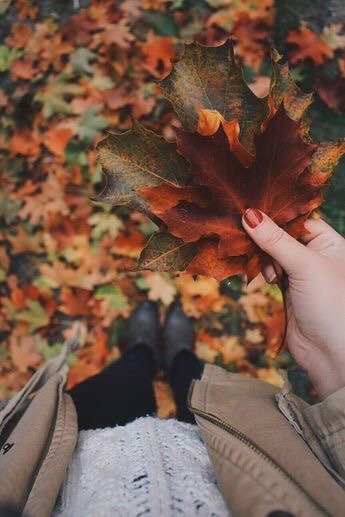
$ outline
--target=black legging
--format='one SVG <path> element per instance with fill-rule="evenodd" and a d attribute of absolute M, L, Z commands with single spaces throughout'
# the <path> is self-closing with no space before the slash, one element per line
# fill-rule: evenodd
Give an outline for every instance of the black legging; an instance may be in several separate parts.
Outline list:
<path fill-rule="evenodd" d="M 100 373 L 85 380 L 74 387 L 69 392 L 72 397 L 77 410 L 79 430 L 112 427 L 118 425 L 124 425 L 141 416 L 153 415 L 156 411 L 156 403 L 152 383 L 155 372 L 153 357 L 150 348 L 143 344 L 128 349 L 121 358 L 106 368 Z M 169 379 L 173 392 L 177 409 L 177 418 L 182 421 L 195 423 L 194 416 L 188 409 L 186 403 L 188 391 L 192 379 L 200 378 L 203 370 L 203 364 L 192 352 L 182 351 L 177 356 L 171 370 Z"/>

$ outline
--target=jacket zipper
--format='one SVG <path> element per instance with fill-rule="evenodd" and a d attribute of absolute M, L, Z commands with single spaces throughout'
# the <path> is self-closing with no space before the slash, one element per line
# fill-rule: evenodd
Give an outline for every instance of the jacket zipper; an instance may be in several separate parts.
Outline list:
<path fill-rule="evenodd" d="M 327 516 L 331 517 L 331 515 L 314 499 L 310 495 L 291 475 L 272 458 L 257 445 L 246 435 L 231 425 L 225 422 L 216 416 L 198 409 L 192 407 L 191 402 L 191 398 L 195 381 L 193 380 L 188 393 L 187 405 L 190 411 L 200 417 L 203 418 L 231 435 L 243 443 L 261 457 L 267 463 L 280 473 L 291 484 L 301 493 L 302 493 L 317 510 Z"/>

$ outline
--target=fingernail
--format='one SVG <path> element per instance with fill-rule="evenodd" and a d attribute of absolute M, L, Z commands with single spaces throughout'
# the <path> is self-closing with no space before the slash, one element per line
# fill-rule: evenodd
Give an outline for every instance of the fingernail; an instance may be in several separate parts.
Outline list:
<path fill-rule="evenodd" d="M 268 280 L 267 278 L 268 283 L 272 284 L 273 283 L 277 283 L 277 277 L 276 273 L 273 272 L 268 278 Z"/>
<path fill-rule="evenodd" d="M 261 223 L 263 219 L 263 215 L 262 214 L 258 209 L 254 208 L 250 208 L 245 211 L 244 216 L 245 221 L 251 228 L 255 228 L 256 227 Z"/>

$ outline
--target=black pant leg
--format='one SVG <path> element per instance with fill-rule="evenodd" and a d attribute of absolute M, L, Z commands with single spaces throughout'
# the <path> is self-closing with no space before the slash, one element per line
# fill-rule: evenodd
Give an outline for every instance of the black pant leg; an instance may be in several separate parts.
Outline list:
<path fill-rule="evenodd" d="M 187 350 L 179 352 L 172 366 L 170 374 L 170 383 L 174 396 L 177 409 L 177 419 L 186 422 L 195 424 L 195 419 L 193 414 L 187 409 L 187 396 L 190 385 L 193 379 L 199 379 L 202 374 L 204 366 L 202 362 L 197 357 L 193 352 Z"/>
<path fill-rule="evenodd" d="M 112 427 L 119 425 L 124 425 L 139 417 L 154 414 L 156 410 L 156 403 L 152 384 L 152 380 L 155 374 L 155 368 L 151 350 L 144 344 L 128 349 L 120 359 L 107 367 L 100 373 L 85 380 L 72 388 L 69 392 L 73 400 L 77 410 L 79 430 Z"/>

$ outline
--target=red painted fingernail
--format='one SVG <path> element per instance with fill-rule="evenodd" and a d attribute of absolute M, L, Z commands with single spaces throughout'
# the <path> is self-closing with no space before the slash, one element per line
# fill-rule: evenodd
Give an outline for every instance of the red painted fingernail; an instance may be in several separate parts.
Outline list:
<path fill-rule="evenodd" d="M 262 214 L 258 209 L 254 208 L 250 208 L 245 211 L 244 216 L 245 221 L 251 228 L 255 228 L 256 227 L 261 223 L 263 219 L 263 215 Z"/>

